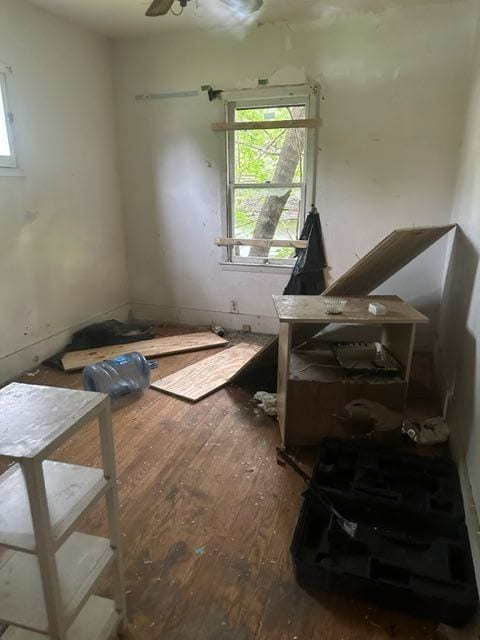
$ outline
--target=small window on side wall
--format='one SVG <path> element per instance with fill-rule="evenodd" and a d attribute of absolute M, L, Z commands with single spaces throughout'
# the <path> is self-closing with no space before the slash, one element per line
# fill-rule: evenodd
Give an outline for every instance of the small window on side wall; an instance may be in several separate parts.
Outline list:
<path fill-rule="evenodd" d="M 8 106 L 6 74 L 0 71 L 0 168 L 13 168 L 17 167 L 16 155 L 14 146 L 12 122 L 13 118 Z"/>
<path fill-rule="evenodd" d="M 269 128 L 227 131 L 228 164 L 227 169 L 227 230 L 229 238 L 259 241 L 256 245 L 235 245 L 228 247 L 228 260 L 234 263 L 287 266 L 294 264 L 295 250 L 294 246 L 270 246 L 262 241 L 281 241 L 298 240 L 304 222 L 306 209 L 311 202 L 311 190 L 313 185 L 312 130 L 307 127 L 292 128 Z M 260 91 L 244 92 L 245 98 L 227 101 L 227 121 L 231 123 L 301 120 L 311 118 L 316 112 L 316 94 L 290 95 L 270 98 L 260 98 Z"/>

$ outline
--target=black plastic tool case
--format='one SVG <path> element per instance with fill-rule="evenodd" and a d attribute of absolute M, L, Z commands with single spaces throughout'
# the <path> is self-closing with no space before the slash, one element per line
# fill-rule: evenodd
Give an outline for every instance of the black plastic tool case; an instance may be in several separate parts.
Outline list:
<path fill-rule="evenodd" d="M 322 441 L 320 454 L 311 477 L 329 494 L 334 505 L 343 516 L 359 524 L 355 540 L 351 540 L 329 513 L 325 511 L 307 491 L 291 547 L 297 580 L 304 587 L 319 588 L 368 599 L 424 617 L 458 626 L 464 624 L 476 610 L 478 599 L 457 471 L 450 461 L 409 456 L 367 444 L 337 439 L 327 438 Z"/>

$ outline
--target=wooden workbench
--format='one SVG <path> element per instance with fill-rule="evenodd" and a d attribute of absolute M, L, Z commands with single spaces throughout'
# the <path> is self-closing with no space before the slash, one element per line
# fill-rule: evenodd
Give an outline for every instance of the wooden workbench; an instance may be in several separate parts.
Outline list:
<path fill-rule="evenodd" d="M 327 315 L 324 296 L 272 296 L 280 323 L 279 339 L 277 399 L 279 423 L 283 445 L 314 444 L 325 435 L 346 435 L 345 405 L 357 399 L 379 401 L 393 411 L 403 414 L 414 346 L 416 324 L 428 323 L 429 319 L 397 296 L 346 297 L 347 303 L 341 315 Z M 323 352 L 298 349 L 292 352 L 291 344 L 293 327 L 298 324 L 327 325 L 376 325 L 381 332 L 381 342 L 388 349 L 401 365 L 401 374 L 394 379 L 374 377 L 370 379 L 348 377 L 338 365 L 328 349 Z M 386 308 L 386 314 L 381 316 L 371 314 L 367 309 L 370 301 L 381 302 Z"/>

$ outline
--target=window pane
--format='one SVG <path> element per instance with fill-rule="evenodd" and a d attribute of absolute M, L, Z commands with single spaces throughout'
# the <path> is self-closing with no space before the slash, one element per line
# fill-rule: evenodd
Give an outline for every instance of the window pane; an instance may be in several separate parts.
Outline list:
<path fill-rule="evenodd" d="M 305 129 L 267 129 L 265 130 L 248 130 L 235 132 L 235 171 L 234 182 L 239 183 L 272 182 L 277 183 L 304 182 L 304 163 Z M 236 109 L 235 118 L 237 122 L 300 119 L 305 118 L 305 106 L 293 106 L 291 107 L 278 107 L 242 109 Z"/>
<path fill-rule="evenodd" d="M 234 225 L 233 236 L 239 238 L 261 238 L 281 240 L 294 240 L 298 238 L 302 202 L 301 188 L 285 188 L 281 189 L 268 188 L 264 189 L 235 189 L 234 200 Z M 241 256 L 279 258 L 288 258 L 293 257 L 295 250 L 290 247 L 259 248 L 258 247 L 234 247 L 236 256 Z"/>
<path fill-rule="evenodd" d="M 274 120 L 280 120 L 303 119 L 305 118 L 306 109 L 305 105 L 294 105 L 290 106 L 274 106 L 266 107 L 236 108 L 235 111 L 235 122 L 244 122 Z"/>
<path fill-rule="evenodd" d="M 10 156 L 11 152 L 10 145 L 8 137 L 7 128 L 6 116 L 3 99 L 3 96 L 0 83 L 0 156 Z"/>

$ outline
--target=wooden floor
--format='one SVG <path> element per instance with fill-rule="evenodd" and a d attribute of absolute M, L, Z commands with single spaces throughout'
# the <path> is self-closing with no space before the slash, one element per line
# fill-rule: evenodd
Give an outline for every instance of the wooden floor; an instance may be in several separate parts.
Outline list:
<path fill-rule="evenodd" d="M 231 385 L 194 405 L 149 389 L 139 398 L 124 399 L 114 404 L 114 430 L 118 470 L 129 624 L 127 638 L 138 640 L 379 640 L 390 638 L 416 640 L 433 639 L 436 625 L 366 603 L 323 593 L 311 595 L 297 586 L 292 571 L 289 546 L 301 503 L 302 480 L 292 472 L 276 465 L 275 447 L 280 444 L 277 423 L 257 410 L 249 391 Z M 57 459 L 99 466 L 97 430 L 93 424 L 61 450 Z M 22 376 L 22 382 L 81 388 L 81 375 L 63 373 L 43 367 L 33 376 Z M 215 351 L 167 357 L 160 361 L 159 375 L 166 375 Z M 107 534 L 102 502 L 81 525 L 85 531 Z"/>

